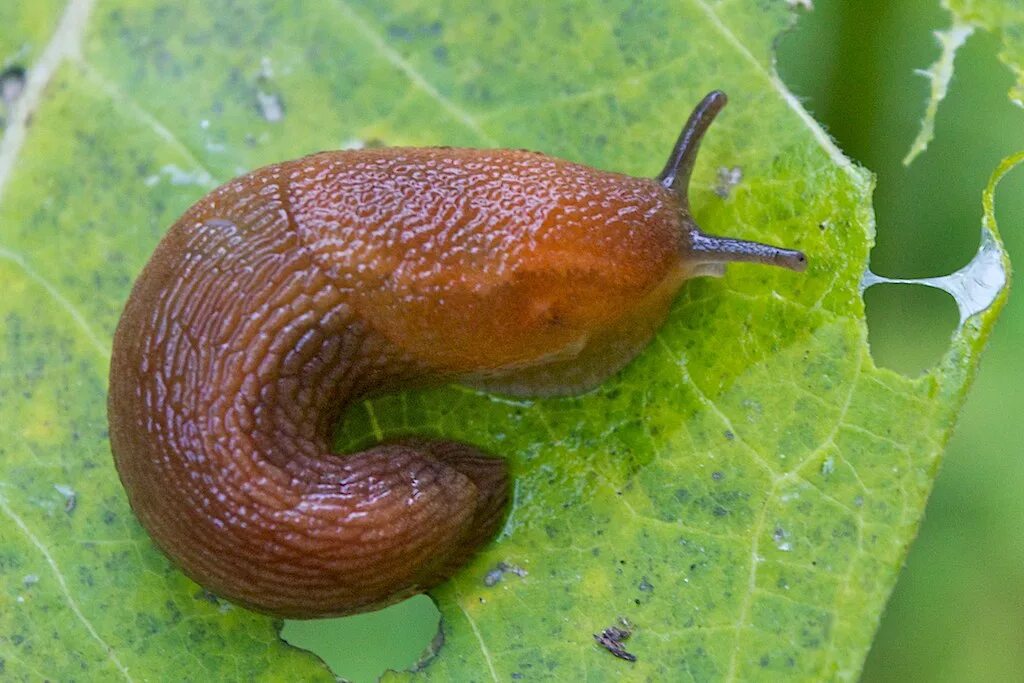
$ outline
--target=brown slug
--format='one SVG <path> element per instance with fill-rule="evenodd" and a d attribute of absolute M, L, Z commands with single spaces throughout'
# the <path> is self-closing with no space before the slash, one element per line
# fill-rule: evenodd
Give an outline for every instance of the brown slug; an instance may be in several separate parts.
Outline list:
<path fill-rule="evenodd" d="M 592 388 L 628 363 L 656 333 L 684 279 L 721 274 L 727 261 L 751 261 L 802 270 L 806 262 L 801 252 L 703 234 L 691 218 L 686 189 L 701 138 L 727 97 L 712 91 L 691 114 L 664 169 L 656 179 L 632 178 L 525 151 L 439 148 L 403 148 L 325 152 L 265 167 L 226 183 L 197 202 L 170 228 L 134 285 L 114 337 L 108 406 L 112 452 L 131 506 L 158 546 L 193 579 L 216 594 L 260 612 L 292 618 L 326 617 L 377 609 L 443 582 L 496 534 L 506 513 L 510 482 L 505 462 L 465 443 L 419 439 L 395 440 L 341 457 L 330 452 L 331 430 L 352 402 L 384 392 L 451 381 L 516 395 L 574 394 Z"/>

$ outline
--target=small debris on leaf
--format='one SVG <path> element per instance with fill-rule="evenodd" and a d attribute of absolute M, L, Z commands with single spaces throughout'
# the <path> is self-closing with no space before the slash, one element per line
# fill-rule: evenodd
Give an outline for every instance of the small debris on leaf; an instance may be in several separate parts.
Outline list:
<path fill-rule="evenodd" d="M 258 110 L 263 118 L 267 121 L 273 123 L 279 122 L 284 118 L 285 110 L 284 102 L 279 90 L 274 83 L 274 72 L 272 63 L 269 57 L 264 56 L 261 60 L 261 66 L 257 78 L 257 88 L 256 97 Z"/>
<path fill-rule="evenodd" d="M 636 656 L 626 650 L 623 644 L 632 634 L 632 625 L 627 619 L 620 617 L 618 626 L 614 625 L 604 629 L 600 634 L 594 634 L 594 638 L 598 645 L 599 645 L 616 657 L 631 662 L 636 662 Z"/>
<path fill-rule="evenodd" d="M 718 168 L 717 181 L 714 191 L 718 196 L 724 199 L 729 197 L 733 188 L 742 180 L 742 168 L 738 166 L 734 167 L 722 167 Z"/>
<path fill-rule="evenodd" d="M 788 538 L 789 534 L 781 527 L 776 527 L 772 537 L 777 547 L 780 551 L 787 552 L 792 549 L 792 545 Z"/>
<path fill-rule="evenodd" d="M 280 122 L 284 117 L 284 105 L 280 96 L 275 93 L 268 93 L 258 89 L 256 96 L 259 109 L 262 116 L 267 122 Z"/>
<path fill-rule="evenodd" d="M 70 514 L 75 509 L 77 502 L 77 495 L 75 491 L 72 487 L 62 484 L 54 484 L 54 489 L 63 496 L 65 500 L 65 504 L 64 506 L 65 512 Z"/>
<path fill-rule="evenodd" d="M 483 580 L 484 586 L 491 587 L 498 583 L 503 579 L 505 574 L 513 574 L 520 577 L 524 577 L 528 575 L 527 571 L 515 565 L 502 561 L 494 568 L 486 574 Z"/>

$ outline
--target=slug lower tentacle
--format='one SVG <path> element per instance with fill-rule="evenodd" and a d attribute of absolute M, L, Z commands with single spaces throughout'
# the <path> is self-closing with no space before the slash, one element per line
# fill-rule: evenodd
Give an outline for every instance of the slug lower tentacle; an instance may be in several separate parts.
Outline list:
<path fill-rule="evenodd" d="M 688 180 L 701 135 L 724 102 L 724 94 L 712 92 L 691 118 L 664 172 L 657 180 L 611 174 L 527 151 L 434 148 L 327 152 L 259 169 L 210 192 L 172 226 L 135 284 L 115 335 L 110 378 L 109 412 L 112 451 L 133 510 L 161 549 L 192 578 L 218 595 L 269 614 L 301 618 L 349 614 L 382 607 L 445 580 L 496 533 L 506 512 L 510 481 L 505 463 L 463 443 L 417 439 L 391 442 L 343 457 L 330 453 L 330 432 L 347 407 L 365 397 L 409 387 L 457 381 L 509 393 L 543 395 L 578 392 L 596 385 L 635 356 L 656 332 L 683 281 L 738 259 L 803 269 L 802 253 L 707 236 L 696 229 L 679 179 Z"/>

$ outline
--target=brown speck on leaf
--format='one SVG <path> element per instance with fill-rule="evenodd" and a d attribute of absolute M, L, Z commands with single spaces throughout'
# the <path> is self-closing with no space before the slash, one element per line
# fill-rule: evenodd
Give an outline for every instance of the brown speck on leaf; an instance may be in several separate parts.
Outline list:
<path fill-rule="evenodd" d="M 632 626 L 628 620 L 620 617 L 619 621 L 620 625 L 607 627 L 599 634 L 594 634 L 594 638 L 598 645 L 599 645 L 616 657 L 631 662 L 636 662 L 636 656 L 626 650 L 623 643 L 631 637 L 632 633 Z"/>
<path fill-rule="evenodd" d="M 77 504 L 77 494 L 72 487 L 62 484 L 54 484 L 54 489 L 63 496 L 65 501 L 64 506 L 65 512 L 69 514 L 74 510 Z"/>

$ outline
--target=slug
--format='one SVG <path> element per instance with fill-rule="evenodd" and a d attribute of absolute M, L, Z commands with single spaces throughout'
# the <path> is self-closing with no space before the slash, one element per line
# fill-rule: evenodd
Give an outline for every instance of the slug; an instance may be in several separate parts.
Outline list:
<path fill-rule="evenodd" d="M 655 179 L 633 178 L 522 150 L 403 148 L 325 152 L 265 167 L 226 183 L 198 201 L 170 228 L 135 283 L 114 336 L 108 403 L 111 449 L 131 507 L 158 547 L 191 578 L 215 594 L 257 611 L 290 619 L 338 616 L 378 609 L 445 581 L 498 532 L 507 510 L 510 478 L 505 462 L 463 442 L 412 438 L 390 441 L 342 457 L 330 452 L 332 430 L 349 405 L 372 395 L 439 383 L 459 383 L 506 394 L 540 396 L 574 394 L 593 388 L 636 356 L 660 327 L 680 286 L 688 277 L 722 274 L 726 261 L 754 261 L 802 271 L 806 262 L 801 252 L 703 234 L 690 215 L 687 187 L 701 138 L 727 98 L 716 90 L 699 104 L 684 127 L 664 169 Z"/>

